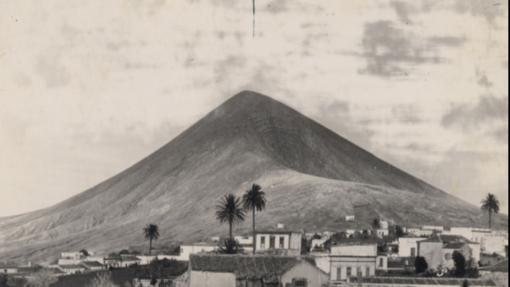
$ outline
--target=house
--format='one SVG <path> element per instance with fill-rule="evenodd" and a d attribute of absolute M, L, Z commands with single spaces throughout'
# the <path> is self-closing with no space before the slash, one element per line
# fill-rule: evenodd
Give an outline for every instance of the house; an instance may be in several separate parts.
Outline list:
<path fill-rule="evenodd" d="M 77 251 L 75 252 L 62 252 L 57 264 L 60 265 L 77 265 L 81 263 L 84 258 L 84 254 L 78 251 Z"/>
<path fill-rule="evenodd" d="M 482 253 L 489 254 L 495 253 L 505 257 L 506 251 L 505 246 L 509 245 L 508 244 L 508 236 L 506 232 L 498 231 L 492 231 L 489 229 L 478 228 L 464 227 L 453 227 L 448 231 L 443 234 L 457 235 L 462 236 L 468 239 L 468 240 L 476 242 L 480 244 L 480 248 Z"/>
<path fill-rule="evenodd" d="M 81 264 L 84 266 L 89 270 L 92 271 L 98 271 L 106 269 L 105 265 L 104 265 L 97 261 L 85 261 Z"/>
<path fill-rule="evenodd" d="M 123 254 L 119 255 L 115 254 L 117 255 L 111 255 L 104 259 L 104 264 L 106 268 L 125 268 L 134 265 L 138 265 L 141 263 L 141 259 L 136 256 L 128 254 Z"/>
<path fill-rule="evenodd" d="M 218 248 L 218 243 L 216 242 L 196 242 L 198 243 L 194 243 L 184 244 L 180 246 L 180 252 L 179 256 L 174 259 L 181 261 L 189 261 L 190 255 L 195 254 L 211 252 L 216 251 Z"/>
<path fill-rule="evenodd" d="M 355 220 L 355 215 L 346 215 L 345 217 L 345 221 L 350 222 Z"/>
<path fill-rule="evenodd" d="M 0 263 L 0 274 L 16 274 L 19 272 L 19 268 L 13 264 L 8 264 Z"/>
<path fill-rule="evenodd" d="M 253 247 L 253 236 L 234 236 L 234 238 L 246 253 L 252 253 Z"/>
<path fill-rule="evenodd" d="M 418 252 L 418 246 L 417 242 L 425 239 L 427 238 L 419 237 L 402 237 L 398 238 L 398 256 L 401 257 L 413 257 L 417 256 Z"/>
<path fill-rule="evenodd" d="M 331 246 L 330 257 L 330 281 L 344 281 L 353 276 L 374 276 L 375 274 L 377 253 L 377 242 L 373 240 L 347 239 L 336 243 Z"/>
<path fill-rule="evenodd" d="M 407 228 L 407 234 L 412 236 L 419 237 L 427 237 L 431 236 L 434 232 L 433 230 L 426 230 L 419 228 Z"/>
<path fill-rule="evenodd" d="M 59 267 L 64 273 L 68 275 L 82 273 L 86 271 L 87 269 L 86 267 L 80 264 L 71 264 L 67 265 L 59 265 Z"/>
<path fill-rule="evenodd" d="M 475 287 L 480 287 L 497 286 L 493 280 L 485 279 L 448 278 L 421 277 L 352 277 L 349 279 L 351 286 L 372 287 L 428 287 L 432 286 L 455 287 L 463 286 L 464 281 L 467 281 L 468 286 Z"/>
<path fill-rule="evenodd" d="M 295 231 L 287 230 L 283 228 L 279 228 L 272 230 L 258 231 L 255 233 L 256 243 L 256 252 L 263 253 L 275 253 L 289 255 L 298 255 L 301 253 L 302 233 Z"/>
<path fill-rule="evenodd" d="M 250 256 L 240 255 L 199 254 L 201 255 L 191 255 L 189 267 L 189 287 L 208 287 L 217 286 L 225 287 L 248 286 L 258 286 L 262 287 L 266 286 L 305 287 L 320 287 L 328 285 L 328 275 L 315 266 L 313 259 L 307 257 L 293 256 L 259 255 Z"/>
<path fill-rule="evenodd" d="M 462 253 L 467 260 L 471 260 L 473 264 L 477 264 L 480 259 L 480 245 L 467 239 L 464 237 L 456 235 L 440 234 L 435 235 L 423 240 L 417 241 L 418 247 L 418 256 L 424 257 L 428 264 L 428 268 L 435 269 L 440 266 L 450 268 L 454 266 L 453 257 L 453 253 L 456 251 Z"/>
<path fill-rule="evenodd" d="M 428 225 L 424 225 L 420 228 L 423 230 L 429 230 L 434 231 L 440 233 L 444 231 L 444 227 L 442 226 Z"/>

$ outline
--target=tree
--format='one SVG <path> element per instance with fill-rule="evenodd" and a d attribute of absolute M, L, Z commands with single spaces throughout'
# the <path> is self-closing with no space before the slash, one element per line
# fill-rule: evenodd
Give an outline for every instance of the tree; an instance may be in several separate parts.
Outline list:
<path fill-rule="evenodd" d="M 463 254 L 457 251 L 454 251 L 452 255 L 452 258 L 454 262 L 455 268 L 454 275 L 458 277 L 464 277 L 466 273 L 466 260 Z"/>
<path fill-rule="evenodd" d="M 419 256 L 415 258 L 415 263 L 414 261 L 415 269 L 416 273 L 419 274 L 425 272 L 428 268 L 428 264 L 425 258 L 420 256 Z"/>
<path fill-rule="evenodd" d="M 394 228 L 394 230 L 396 238 L 399 238 L 403 236 L 404 234 L 403 228 L 399 225 L 395 225 Z"/>
<path fill-rule="evenodd" d="M 229 239 L 233 241 L 233 235 L 232 230 L 233 224 L 244 221 L 245 216 L 245 212 L 241 205 L 241 200 L 233 194 L 226 194 L 220 201 L 216 207 L 216 217 L 221 223 L 225 223 L 225 222 L 229 224 Z"/>
<path fill-rule="evenodd" d="M 467 279 L 465 279 L 462 284 L 461 286 L 464 287 L 469 287 L 469 283 Z"/>
<path fill-rule="evenodd" d="M 243 197 L 243 206 L 245 210 L 252 210 L 252 223 L 253 251 L 254 255 L 256 250 L 255 225 L 255 215 L 256 211 L 261 211 L 265 209 L 266 203 L 265 193 L 259 185 L 253 183 L 251 189 L 247 190 Z"/>
<path fill-rule="evenodd" d="M 157 240 L 159 237 L 159 229 L 157 225 L 153 224 L 149 224 L 143 229 L 145 238 L 149 240 L 149 255 L 151 254 L 152 248 L 152 242 L 153 240 Z"/>
<path fill-rule="evenodd" d="M 84 256 L 86 257 L 90 255 L 88 251 L 89 250 L 83 249 L 82 248 L 79 252 Z"/>
<path fill-rule="evenodd" d="M 380 219 L 378 218 L 374 218 L 371 224 L 374 230 L 380 229 L 381 227 Z"/>
<path fill-rule="evenodd" d="M 499 201 L 494 194 L 488 193 L 486 197 L 482 200 L 481 205 L 481 209 L 488 212 L 489 218 L 489 230 L 492 226 L 492 214 L 496 214 L 499 213 L 500 205 Z"/>

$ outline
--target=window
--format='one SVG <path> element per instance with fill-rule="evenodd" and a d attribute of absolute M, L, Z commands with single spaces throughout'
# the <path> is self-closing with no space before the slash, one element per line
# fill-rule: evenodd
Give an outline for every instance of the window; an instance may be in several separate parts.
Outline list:
<path fill-rule="evenodd" d="M 284 238 L 285 237 L 281 236 L 279 238 L 279 248 L 284 248 Z"/>
<path fill-rule="evenodd" d="M 261 249 L 265 249 L 265 237 L 263 236 L 261 237 L 260 238 L 260 247 Z"/>
<path fill-rule="evenodd" d="M 414 247 L 412 247 L 410 251 L 411 251 L 410 254 L 411 252 L 411 257 L 415 257 L 416 255 L 416 248 Z"/>
<path fill-rule="evenodd" d="M 366 270 L 365 276 L 370 276 L 370 266 L 369 268 L 367 265 Z"/>
<path fill-rule="evenodd" d="M 274 249 L 275 247 L 275 236 L 270 236 L 269 241 L 269 248 L 270 248 Z"/>
<path fill-rule="evenodd" d="M 346 270 L 346 277 L 350 277 L 352 274 L 352 268 L 351 267 L 347 267 Z"/>
<path fill-rule="evenodd" d="M 384 259 L 383 258 L 379 258 L 379 267 L 383 267 L 384 265 Z"/>
<path fill-rule="evenodd" d="M 359 277 L 362 277 L 362 267 L 358 266 L 356 271 L 356 275 Z"/>
<path fill-rule="evenodd" d="M 337 280 L 340 280 L 341 278 L 342 267 L 337 267 L 337 277 L 336 275 Z"/>
<path fill-rule="evenodd" d="M 306 287 L 308 286 L 307 281 L 306 279 L 301 278 L 299 279 L 293 279 L 293 286 L 296 287 Z"/>

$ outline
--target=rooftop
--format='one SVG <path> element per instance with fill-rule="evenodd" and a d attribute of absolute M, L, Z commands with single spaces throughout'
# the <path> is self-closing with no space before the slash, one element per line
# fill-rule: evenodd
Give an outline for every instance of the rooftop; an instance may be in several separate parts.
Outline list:
<path fill-rule="evenodd" d="M 469 286 L 496 286 L 496 283 L 494 281 L 485 279 L 473 279 L 457 278 L 453 278 L 415 277 L 351 277 L 350 281 L 354 283 L 366 283 L 389 284 L 403 284 L 426 285 L 450 285 L 461 286 L 465 279 L 469 282 Z"/>
<path fill-rule="evenodd" d="M 252 256 L 236 255 L 197 255 L 199 254 L 190 256 L 190 267 L 192 271 L 202 271 L 215 272 L 234 273 L 237 278 L 244 279 L 265 278 L 270 275 L 282 275 L 300 262 L 306 262 L 315 266 L 315 261 L 312 257 L 289 256 L 278 256 L 256 255 Z"/>

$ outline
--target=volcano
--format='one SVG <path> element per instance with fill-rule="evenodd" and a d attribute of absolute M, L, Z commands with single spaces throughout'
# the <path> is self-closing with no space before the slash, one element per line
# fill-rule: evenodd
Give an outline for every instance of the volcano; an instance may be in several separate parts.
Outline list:
<path fill-rule="evenodd" d="M 257 228 L 264 228 L 283 223 L 290 228 L 308 231 L 339 230 L 346 227 L 367 227 L 375 216 L 407 226 L 429 224 L 460 226 L 483 226 L 487 221 L 479 209 L 395 167 L 286 105 L 271 98 L 251 91 L 244 91 L 232 97 L 158 150 L 122 172 L 75 196 L 48 208 L 20 215 L 0 218 L 0 258 L 12 260 L 52 260 L 62 251 L 86 249 L 98 252 L 108 252 L 146 243 L 141 229 L 148 223 L 158 224 L 161 235 L 155 246 L 175 242 L 190 241 L 226 234 L 227 227 L 215 221 L 215 206 L 218 199 L 227 192 L 240 195 L 254 183 L 261 185 L 265 191 L 268 201 L 266 210 L 257 216 Z M 249 232 L 251 224 L 249 219 L 246 223 L 235 226 L 235 233 Z M 507 218 L 502 216 L 495 219 L 497 225 L 507 225 Z M 355 215 L 355 222 L 345 222 L 345 215 Z"/>

